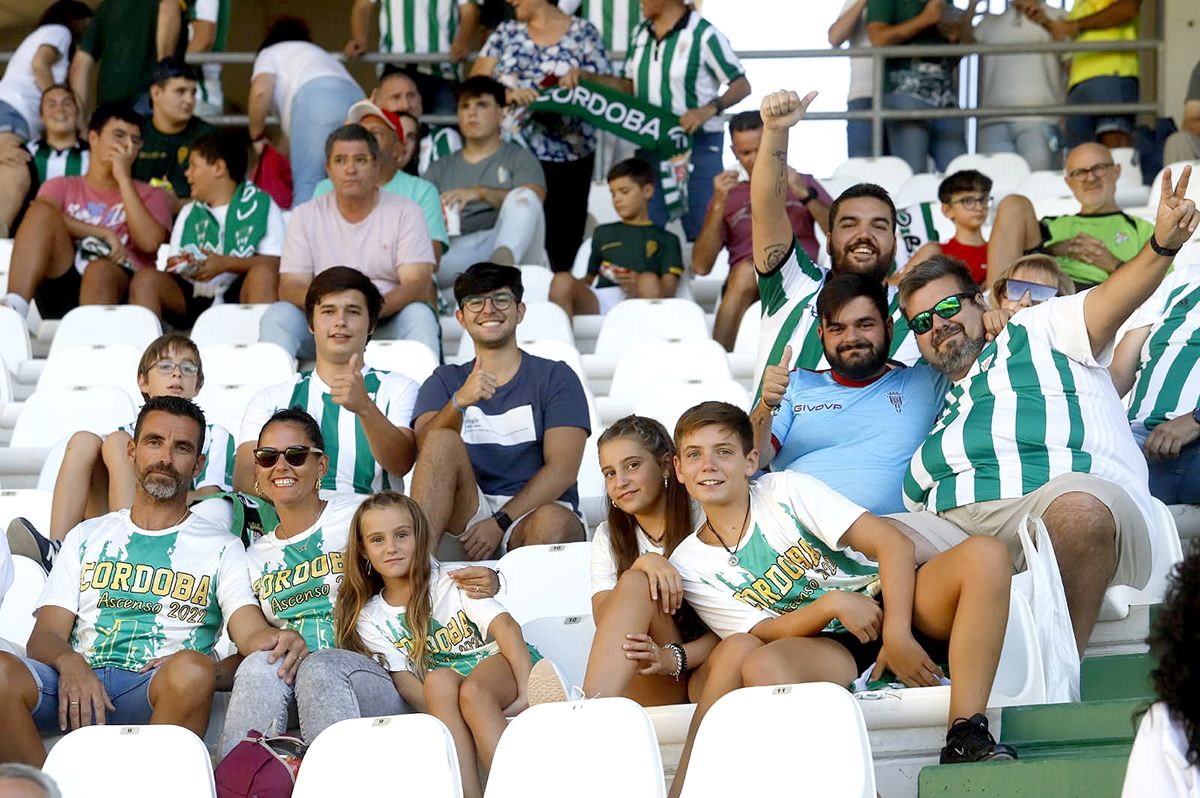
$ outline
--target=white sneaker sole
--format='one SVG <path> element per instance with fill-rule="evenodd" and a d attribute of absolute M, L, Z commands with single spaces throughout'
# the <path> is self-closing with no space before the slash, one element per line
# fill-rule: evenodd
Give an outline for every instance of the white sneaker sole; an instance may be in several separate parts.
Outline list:
<path fill-rule="evenodd" d="M 528 702 L 530 706 L 547 703 L 558 702 L 564 702 L 569 700 L 568 690 L 553 663 L 546 658 L 533 665 L 528 682 L 527 691 Z"/>

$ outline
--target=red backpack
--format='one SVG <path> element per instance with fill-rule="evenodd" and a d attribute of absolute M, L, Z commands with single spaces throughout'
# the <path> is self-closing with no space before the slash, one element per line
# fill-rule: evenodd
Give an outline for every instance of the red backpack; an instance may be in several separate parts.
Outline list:
<path fill-rule="evenodd" d="M 256 730 L 250 730 L 246 737 L 234 747 L 215 769 L 215 779 L 218 798 L 290 798 L 304 753 L 307 747 L 299 738 L 288 736 L 267 736 Z"/>

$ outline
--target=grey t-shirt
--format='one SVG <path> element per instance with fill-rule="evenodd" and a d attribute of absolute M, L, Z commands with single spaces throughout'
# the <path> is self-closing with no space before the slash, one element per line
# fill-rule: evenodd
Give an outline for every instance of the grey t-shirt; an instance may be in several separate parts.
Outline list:
<path fill-rule="evenodd" d="M 1197 63 L 1192 72 L 1185 101 L 1200 101 L 1200 63 Z"/>
<path fill-rule="evenodd" d="M 541 165 L 525 148 L 511 142 L 504 142 L 496 152 L 486 159 L 477 163 L 469 163 L 460 151 L 438 159 L 430 165 L 424 177 L 435 185 L 439 192 L 475 186 L 498 189 L 511 189 L 525 185 L 535 185 L 545 189 L 546 183 Z M 499 211 L 481 200 L 465 204 L 461 214 L 461 230 L 463 234 L 489 229 L 495 225 Z"/>

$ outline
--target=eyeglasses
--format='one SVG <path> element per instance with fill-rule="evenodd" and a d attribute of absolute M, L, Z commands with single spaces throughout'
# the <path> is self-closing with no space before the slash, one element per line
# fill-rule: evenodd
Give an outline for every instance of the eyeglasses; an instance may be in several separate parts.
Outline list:
<path fill-rule="evenodd" d="M 1032 304 L 1039 304 L 1060 295 L 1058 287 L 1028 281 L 1002 277 L 995 289 L 997 293 L 1003 293 L 1009 301 L 1018 302 L 1028 293 Z"/>
<path fill-rule="evenodd" d="M 960 205 L 968 210 L 974 210 L 991 207 L 994 198 L 990 195 L 971 195 L 952 200 L 945 204 L 952 205 Z"/>
<path fill-rule="evenodd" d="M 294 467 L 300 467 L 306 462 L 310 454 L 320 455 L 324 454 L 323 450 L 311 446 L 293 445 L 282 450 L 272 447 L 263 447 L 255 449 L 253 453 L 257 465 L 264 468 L 272 468 L 277 462 L 281 454 L 287 463 Z"/>
<path fill-rule="evenodd" d="M 199 365 L 191 361 L 183 361 L 177 362 L 169 360 L 161 360 L 154 363 L 152 367 L 154 370 L 163 375 L 170 375 L 177 369 L 185 376 L 196 376 L 199 371 Z"/>
<path fill-rule="evenodd" d="M 1112 162 L 1094 164 L 1092 167 L 1076 169 L 1066 173 L 1066 178 L 1071 181 L 1076 182 L 1081 182 L 1090 176 L 1096 179 L 1101 179 L 1116 165 Z"/>
<path fill-rule="evenodd" d="M 484 308 L 486 302 L 490 301 L 494 309 L 501 312 L 511 308 L 516 296 L 509 292 L 498 292 L 487 296 L 473 295 L 462 298 L 461 307 L 473 313 L 481 312 Z"/>
<path fill-rule="evenodd" d="M 917 335 L 927 333 L 933 326 L 933 314 L 935 313 L 943 319 L 949 319 L 955 316 L 962 310 L 963 304 L 962 300 L 974 297 L 977 292 L 960 292 L 942 299 L 931 308 L 916 314 L 909 319 L 909 327 Z"/>

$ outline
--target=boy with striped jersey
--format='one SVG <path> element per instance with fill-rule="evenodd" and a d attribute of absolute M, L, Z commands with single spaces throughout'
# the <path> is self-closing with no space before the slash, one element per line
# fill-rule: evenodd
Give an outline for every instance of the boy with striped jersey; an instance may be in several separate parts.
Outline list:
<path fill-rule="evenodd" d="M 182 725 L 202 738 L 208 723 L 215 671 L 212 648 L 224 624 L 243 655 L 267 650 L 281 677 L 291 680 L 307 649 L 297 633 L 268 626 L 251 592 L 244 549 L 237 537 L 187 510 L 187 486 L 203 466 L 204 415 L 192 402 L 174 395 L 149 399 L 140 412 L 128 451 L 137 476 L 137 495 L 132 507 L 80 524 L 69 535 L 43 593 L 24 659 L 0 653 L 0 729 L 0 759 L 41 766 L 46 754 L 39 734 L 61 733 L 88 725 L 164 723 Z"/>
<path fill-rule="evenodd" d="M 795 92 L 782 91 L 767 96 L 761 106 L 763 129 L 760 151 L 766 155 L 756 158 L 751 181 L 751 204 L 755 267 L 757 271 L 762 313 L 761 334 L 755 372 L 760 381 L 766 365 L 777 363 L 788 345 L 794 361 L 784 364 L 790 368 L 820 369 L 827 367 L 817 327 L 814 302 L 829 272 L 813 263 L 796 241 L 785 203 L 788 181 L 787 154 L 789 129 L 799 121 L 816 94 L 812 93 L 802 100 Z M 888 193 L 874 184 L 859 184 L 844 191 L 830 206 L 829 249 L 833 271 L 865 274 L 884 283 L 892 266 L 896 250 L 896 210 Z M 889 313 L 894 324 L 889 356 L 910 366 L 920 356 L 899 308 L 895 286 L 888 286 Z"/>
<path fill-rule="evenodd" d="M 943 763 L 1015 758 L 1015 752 L 991 738 L 984 713 L 1000 656 L 1007 620 L 1010 573 L 1005 547 L 993 540 L 976 539 L 940 555 L 917 571 L 913 543 L 895 529 L 810 476 L 785 471 L 749 481 L 759 467 L 750 421 L 745 412 L 727 403 L 705 402 L 685 412 L 676 426 L 675 471 L 691 497 L 700 504 L 705 520 L 669 557 L 682 579 L 684 597 L 721 641 L 708 660 L 709 669 L 670 794 L 679 796 L 695 732 L 709 708 L 722 696 L 740 687 L 824 681 L 849 685 L 866 670 L 875 678 L 889 670 L 909 687 L 939 684 L 942 672 L 926 650 L 930 642 L 949 641 L 949 663 L 953 678 Z"/>
<path fill-rule="evenodd" d="M 305 314 L 316 345 L 316 368 L 298 373 L 293 380 L 264 389 L 249 402 L 240 430 L 234 483 L 238 491 L 260 493 L 254 487 L 253 446 L 268 418 L 279 409 L 298 406 L 316 419 L 325 438 L 330 467 L 320 482 L 322 491 L 368 494 L 397 485 L 412 466 L 415 458 L 415 441 L 411 425 L 418 386 L 401 374 L 375 370 L 364 365 L 363 358 L 368 337 L 375 329 L 384 299 L 369 278 L 355 269 L 339 265 L 316 274 L 305 296 Z"/>
<path fill-rule="evenodd" d="M 1152 549 L 1148 520 L 1154 513 L 1147 485 L 1147 469 L 1107 369 L 1117 331 L 1160 284 L 1175 255 L 1200 223 L 1194 203 L 1184 197 L 1191 171 L 1186 167 L 1174 188 L 1166 171 L 1153 234 L 1148 246 L 1098 287 L 1077 295 L 1055 298 L 1018 312 L 995 340 L 987 343 L 982 321 L 985 304 L 963 264 L 940 255 L 911 269 L 901 284 L 901 303 L 926 360 L 954 381 L 932 435 L 913 456 L 904 485 L 905 505 L 914 512 L 896 517 L 916 539 L 943 550 L 970 535 L 994 536 L 1008 543 L 1015 563 L 1021 565 L 1017 528 L 1028 514 L 1041 516 L 1050 532 L 1059 563 L 1078 648 L 1082 655 L 1098 615 L 1105 590 L 1112 583 L 1142 588 L 1151 577 Z"/>

